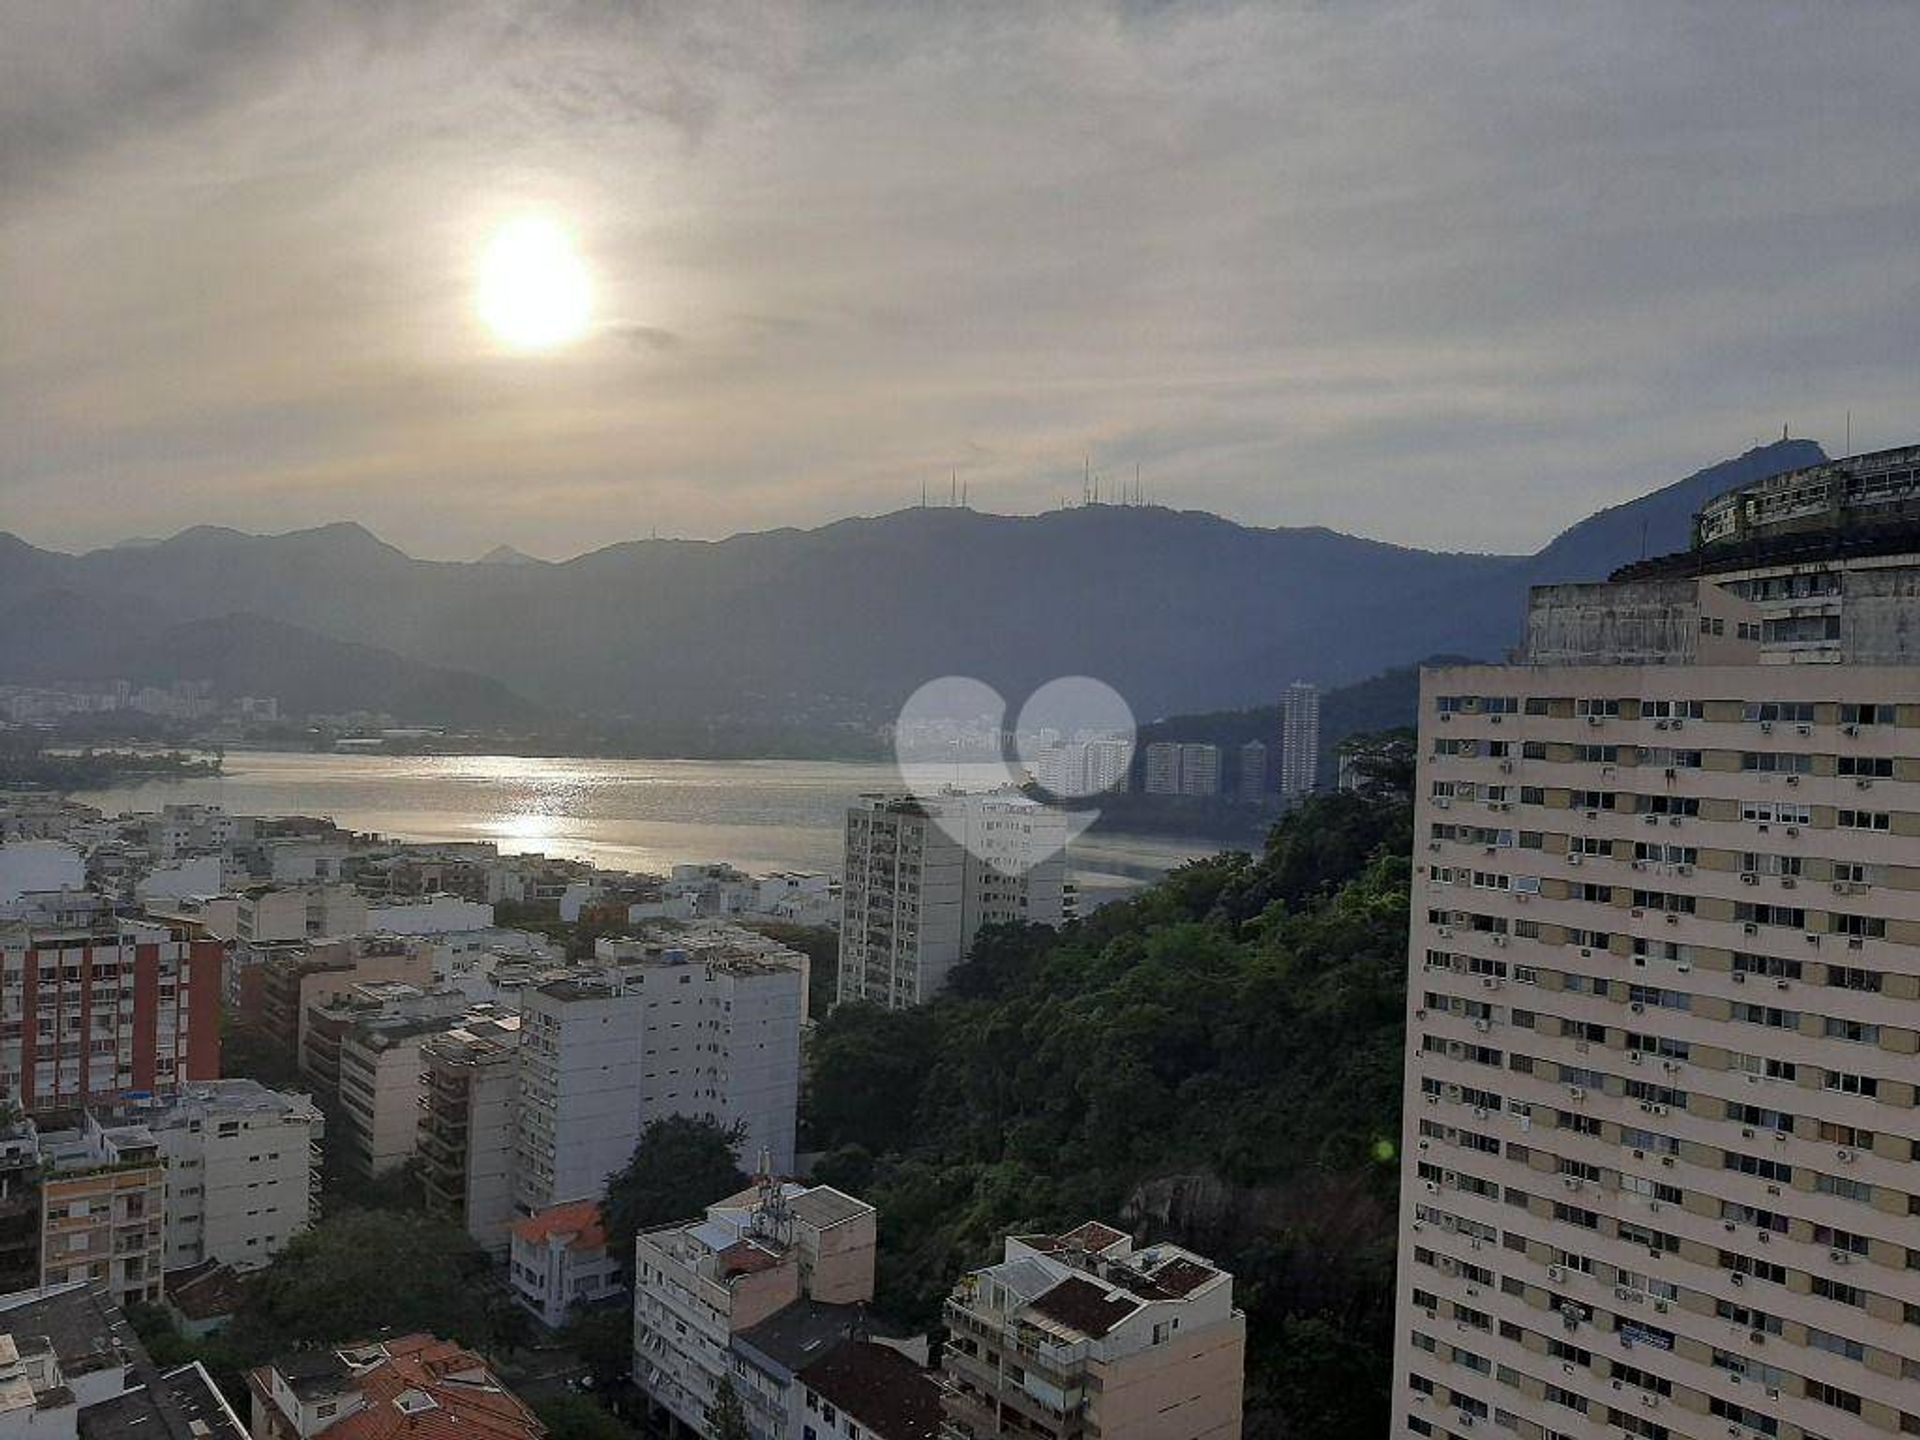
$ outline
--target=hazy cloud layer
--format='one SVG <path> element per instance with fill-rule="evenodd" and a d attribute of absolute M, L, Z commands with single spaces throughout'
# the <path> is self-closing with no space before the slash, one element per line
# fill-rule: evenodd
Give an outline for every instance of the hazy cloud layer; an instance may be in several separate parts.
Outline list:
<path fill-rule="evenodd" d="M 552 556 L 651 531 L 705 536 L 898 507 L 957 471 L 980 507 L 1031 511 L 1079 491 L 1082 457 L 1171 501 L 1265 524 L 1324 524 L 1410 544 L 1531 550 L 1566 522 L 1791 426 L 1838 449 L 1848 407 L 1857 448 L 1916 439 L 1920 385 L 1920 6 L 1759 3 L 903 6 L 85 4 L 27 0 L 0 18 L 0 527 L 70 548 L 207 521 L 271 530 L 351 516 L 420 554 L 475 555 L 501 540 Z M 491 228 L 531 209 L 565 220 L 589 257 L 597 295 L 595 334 L 555 355 L 505 354 L 473 317 L 472 267 Z"/>

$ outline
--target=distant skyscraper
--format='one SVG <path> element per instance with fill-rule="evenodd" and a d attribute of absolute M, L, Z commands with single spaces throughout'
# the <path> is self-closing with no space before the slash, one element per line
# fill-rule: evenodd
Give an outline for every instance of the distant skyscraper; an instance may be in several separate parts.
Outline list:
<path fill-rule="evenodd" d="M 1239 750 L 1238 793 L 1243 800 L 1258 801 L 1266 794 L 1268 773 L 1268 747 L 1262 742 L 1255 740 L 1244 743 Z"/>
<path fill-rule="evenodd" d="M 1219 793 L 1221 776 L 1221 755 L 1218 747 L 1210 744 L 1188 743 L 1180 746 L 1180 794 L 1195 796 L 1211 796 Z"/>
<path fill-rule="evenodd" d="M 898 1009 L 922 1003 L 941 991 L 953 966 L 963 962 L 982 925 L 1016 922 L 1057 925 L 1064 919 L 1066 817 L 1017 794 L 917 797 L 871 794 L 847 811 L 837 997 L 840 1002 L 864 1001 Z"/>
<path fill-rule="evenodd" d="M 1180 793 L 1181 746 L 1173 742 L 1156 742 L 1146 747 L 1143 783 L 1144 793 L 1167 795 Z"/>
<path fill-rule="evenodd" d="M 1314 684 L 1296 681 L 1288 687 L 1283 700 L 1283 714 L 1280 767 L 1280 790 L 1284 798 L 1296 799 L 1312 791 L 1315 784 L 1319 747 L 1320 691 Z"/>

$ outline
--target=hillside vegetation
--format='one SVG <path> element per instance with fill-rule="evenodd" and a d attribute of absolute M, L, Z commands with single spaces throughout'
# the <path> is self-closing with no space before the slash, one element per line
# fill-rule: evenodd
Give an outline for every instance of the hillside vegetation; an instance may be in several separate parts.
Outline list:
<path fill-rule="evenodd" d="M 944 998 L 912 1013 L 842 1006 L 819 1027 L 806 1113 L 811 1143 L 829 1150 L 819 1176 L 873 1200 L 882 1219 L 881 1307 L 905 1319 L 931 1324 L 955 1275 L 996 1257 L 1001 1235 L 1104 1218 L 1191 1245 L 1231 1268 L 1250 1325 L 1248 1433 L 1262 1437 L 1379 1435 L 1387 1420 L 1411 810 L 1404 798 L 1332 795 L 1315 799 L 1276 827 L 1262 855 L 1230 854 L 1187 866 L 1135 899 L 1108 907 L 1063 933 L 1011 928 L 986 934 Z"/>

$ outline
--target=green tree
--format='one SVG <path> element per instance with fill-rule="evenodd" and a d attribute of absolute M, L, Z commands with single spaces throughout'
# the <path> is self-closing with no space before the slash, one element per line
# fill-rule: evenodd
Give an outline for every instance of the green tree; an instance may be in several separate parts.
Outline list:
<path fill-rule="evenodd" d="M 629 1377 L 633 1356 L 633 1317 L 630 1307 L 623 1305 L 616 1307 L 601 1307 L 576 1311 L 561 1337 L 562 1341 L 587 1367 L 597 1389 L 607 1390 Z"/>
<path fill-rule="evenodd" d="M 537 1418 L 547 1427 L 548 1440 L 632 1440 L 636 1433 L 593 1400 L 577 1394 L 561 1394 L 533 1405 Z"/>
<path fill-rule="evenodd" d="M 297 1345 L 339 1343 L 382 1331 L 423 1331 L 484 1348 L 493 1342 L 486 1303 L 475 1301 L 489 1270 L 487 1257 L 462 1230 L 422 1214 L 355 1210 L 332 1216 L 295 1238 L 257 1278 L 231 1329 L 237 1349 L 263 1358 Z"/>
<path fill-rule="evenodd" d="M 742 1403 L 730 1379 L 723 1378 L 705 1414 L 710 1440 L 751 1440 L 751 1434 Z"/>
<path fill-rule="evenodd" d="M 672 1116 L 649 1123 L 627 1165 L 608 1178 L 604 1215 L 609 1246 L 630 1281 L 636 1235 L 644 1229 L 696 1217 L 708 1205 L 746 1187 L 747 1178 L 736 1165 L 735 1153 L 745 1134 L 742 1125 L 726 1127 L 709 1118 Z"/>
<path fill-rule="evenodd" d="M 810 1044 L 811 1067 L 805 1111 L 809 1146 L 823 1149 L 854 1141 L 877 1153 L 905 1146 L 910 1138 L 919 1098 L 934 1059 L 938 1024 L 922 1009 L 891 1011 L 867 1003 L 839 1005 L 817 1025 Z"/>

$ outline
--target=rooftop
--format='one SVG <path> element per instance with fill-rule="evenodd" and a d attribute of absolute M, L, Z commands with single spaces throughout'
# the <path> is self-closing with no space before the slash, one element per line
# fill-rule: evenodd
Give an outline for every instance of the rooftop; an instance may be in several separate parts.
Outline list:
<path fill-rule="evenodd" d="M 810 1389 L 866 1426 L 881 1440 L 930 1440 L 940 1432 L 942 1418 L 941 1391 L 934 1378 L 899 1350 L 865 1340 L 853 1340 L 803 1369 L 800 1379 Z"/>
<path fill-rule="evenodd" d="M 872 1314 L 863 1304 L 829 1304 L 805 1297 L 787 1305 L 758 1324 L 738 1333 L 734 1340 L 778 1366 L 796 1373 L 859 1336 L 874 1335 L 903 1339 L 909 1334 L 894 1322 Z"/>
<path fill-rule="evenodd" d="M 381 1342 L 349 1346 L 322 1353 L 331 1363 L 328 1373 L 342 1382 L 337 1388 L 358 1390 L 364 1405 L 316 1434 L 326 1440 L 381 1440 L 402 1435 L 409 1440 L 538 1440 L 547 1432 L 528 1408 L 496 1379 L 479 1356 L 451 1343 L 420 1333 Z M 292 1357 L 273 1366 L 301 1393 L 290 1369 L 299 1359 Z M 257 1393 L 270 1393 L 266 1371 L 256 1371 L 250 1378 Z"/>
<path fill-rule="evenodd" d="M 132 1362 L 143 1354 L 133 1331 L 104 1291 L 93 1291 L 83 1281 L 0 1296 L 0 1331 L 14 1338 L 22 1350 L 50 1347 L 63 1370 L 71 1378 Z"/>
<path fill-rule="evenodd" d="M 198 1361 L 164 1372 L 142 1365 L 130 1389 L 111 1399 L 88 1406 L 78 1414 L 77 1440 L 246 1440 L 247 1430 Z"/>
<path fill-rule="evenodd" d="M 513 1227 L 514 1238 L 529 1245 L 544 1244 L 555 1238 L 563 1238 L 571 1250 L 587 1251 L 606 1248 L 607 1238 L 599 1201 L 583 1200 L 550 1207 L 516 1223 Z"/>

